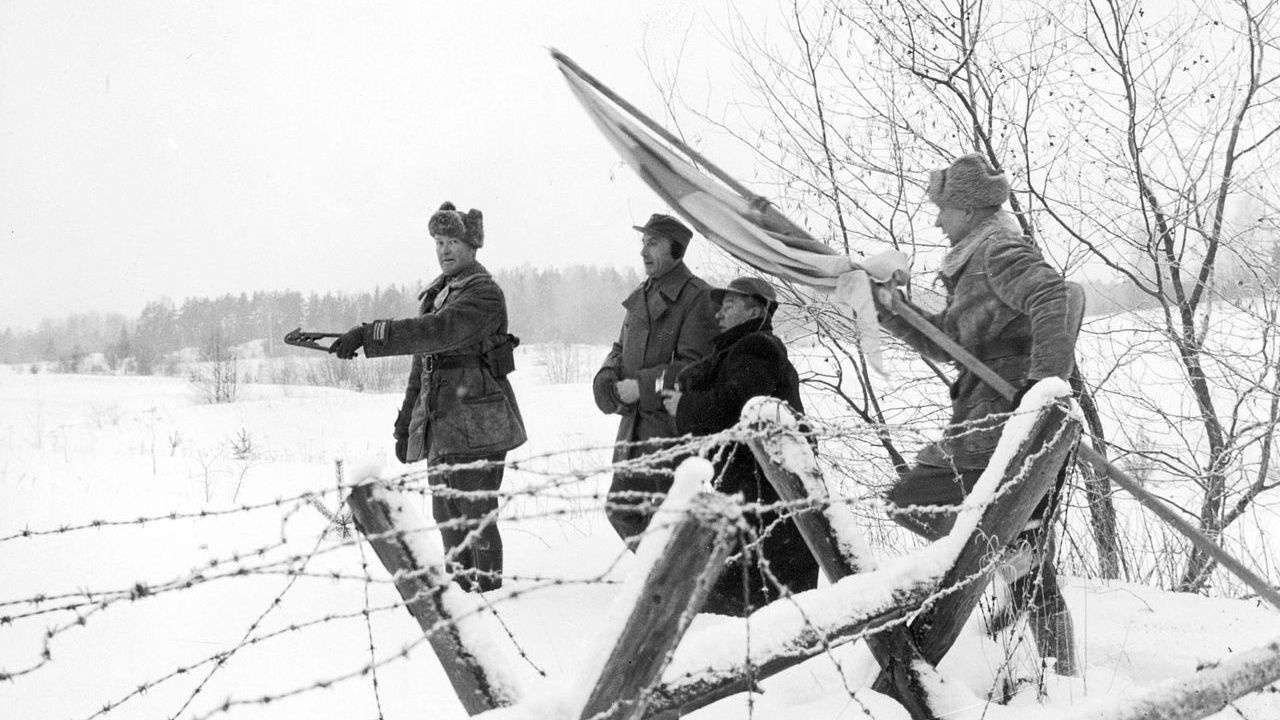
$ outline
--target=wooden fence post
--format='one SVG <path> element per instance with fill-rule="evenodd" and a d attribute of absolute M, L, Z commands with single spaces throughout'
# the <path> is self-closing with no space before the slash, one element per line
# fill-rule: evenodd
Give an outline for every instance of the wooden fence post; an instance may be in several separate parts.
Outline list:
<path fill-rule="evenodd" d="M 808 441 L 799 431 L 795 414 L 785 402 L 774 398 L 757 398 L 743 410 L 743 419 L 754 432 L 747 442 L 763 473 L 783 501 L 795 507 L 810 505 L 791 516 L 827 579 L 832 583 L 870 568 L 870 557 L 859 557 L 848 548 L 866 548 L 864 538 L 841 536 L 856 531 L 849 522 L 832 523 L 831 515 L 845 509 L 832 505 L 829 491 Z M 920 657 L 913 640 L 905 625 L 896 624 L 882 632 L 865 636 L 868 647 L 892 685 L 884 690 L 902 704 L 913 720 L 932 720 L 934 716 L 927 706 L 915 660 Z M 782 458 L 791 458 L 790 468 L 780 463 Z M 796 473 L 797 466 L 803 469 L 805 478 Z"/>
<path fill-rule="evenodd" d="M 352 489 L 347 501 L 359 530 L 363 533 L 392 577 L 408 610 L 420 625 L 464 708 L 470 716 L 517 701 L 519 682 L 509 673 L 509 663 L 489 661 L 467 645 L 445 597 L 446 592 L 462 594 L 462 590 L 451 583 L 443 567 L 418 556 L 413 549 L 412 533 L 436 532 L 420 520 L 407 495 L 384 483 L 375 482 L 360 485 Z M 467 617 L 462 622 L 475 622 L 477 617 Z M 493 647 L 486 652 L 500 652 Z"/>
<path fill-rule="evenodd" d="M 942 588 L 957 587 L 955 591 L 941 598 L 911 624 L 912 633 L 925 659 L 932 664 L 938 663 L 947 653 L 984 592 L 990 573 L 989 562 L 1011 544 L 1026 524 L 1035 508 L 1052 486 L 1060 469 L 1078 442 L 1081 426 L 1056 404 L 1041 409 L 1029 434 L 1007 466 L 994 500 L 984 511 L 980 521 L 963 546 L 954 565 L 944 578 Z M 1058 638 L 1057 644 L 1073 644 L 1073 638 Z"/>
<path fill-rule="evenodd" d="M 597 678 L 585 678 L 594 685 L 579 716 L 584 720 L 634 720 L 648 716 L 651 693 L 676 646 L 722 571 L 738 533 L 738 511 L 733 501 L 718 493 L 702 492 L 692 498 L 684 515 L 674 523 L 664 547 L 644 579 L 629 617 L 611 648 Z"/>

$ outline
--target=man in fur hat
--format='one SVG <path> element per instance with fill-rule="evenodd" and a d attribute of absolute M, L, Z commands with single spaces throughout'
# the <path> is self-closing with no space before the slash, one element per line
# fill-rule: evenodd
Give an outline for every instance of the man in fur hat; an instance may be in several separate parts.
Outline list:
<path fill-rule="evenodd" d="M 1012 412 L 1031 384 L 1048 377 L 1067 379 L 1072 371 L 1075 329 L 1069 326 L 1068 290 L 1062 275 L 1047 263 L 1011 214 L 1001 209 L 1011 192 L 1006 178 L 980 154 L 958 157 L 949 167 L 931 172 L 927 196 L 938 208 L 936 224 L 952 244 L 937 276 L 948 293 L 946 306 L 940 313 L 923 315 L 1020 391 L 1015 401 L 1006 399 L 962 365 L 951 386 L 952 418 L 940 441 L 924 446 L 913 467 L 904 472 L 887 494 L 896 522 L 933 540 L 949 531 L 955 515 L 908 511 L 909 506 L 959 505 L 972 488 L 993 455 L 1005 414 Z M 1049 558 L 1048 526 L 1057 487 L 1041 503 L 1022 536 L 1012 586 L 1014 598 L 1034 596 L 1039 622 L 1070 623 Z M 881 325 L 929 358 L 944 362 L 952 359 L 924 335 L 891 313 L 887 287 L 876 291 Z M 1074 648 L 1041 648 L 1042 654 L 1056 656 L 1058 673 L 1075 674 Z"/>
<path fill-rule="evenodd" d="M 663 407 L 661 389 L 672 387 L 681 368 L 710 354 L 712 337 L 717 331 L 714 309 L 708 299 L 709 285 L 690 271 L 682 260 L 692 237 L 691 230 L 675 218 L 665 214 L 653 214 L 645 225 L 634 228 L 641 232 L 641 254 L 647 279 L 622 302 L 627 311 L 621 332 L 593 381 L 594 401 L 603 413 L 621 415 L 613 462 L 634 461 L 662 445 L 658 440 L 678 436 L 674 418 Z M 640 463 L 614 473 L 606 513 L 612 527 L 632 547 L 648 525 L 654 506 L 671 487 L 674 462 Z"/>
<path fill-rule="evenodd" d="M 475 256 L 484 243 L 483 214 L 475 208 L 463 214 L 447 201 L 428 221 L 441 273 L 420 296 L 420 314 L 417 318 L 380 320 L 354 327 L 335 342 L 329 351 L 350 360 L 362 346 L 368 358 L 396 355 L 414 355 L 403 404 L 394 426 L 395 452 L 401 463 L 424 460 L 447 468 L 429 473 L 433 510 L 457 582 L 466 590 L 489 591 L 502 585 L 503 546 L 497 523 L 498 500 L 495 495 L 503 479 L 505 454 L 526 441 L 525 430 L 512 387 L 506 377 L 514 368 L 512 351 L 517 340 L 509 332 L 504 293 Z M 477 466 L 453 470 L 446 466 L 473 463 Z"/>

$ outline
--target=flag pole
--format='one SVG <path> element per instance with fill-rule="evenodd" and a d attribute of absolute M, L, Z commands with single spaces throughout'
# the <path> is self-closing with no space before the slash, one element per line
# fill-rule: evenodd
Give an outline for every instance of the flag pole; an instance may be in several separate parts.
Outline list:
<path fill-rule="evenodd" d="M 632 116 L 647 128 L 691 158 L 696 164 L 701 165 L 709 172 L 736 192 L 753 202 L 763 201 L 768 202 L 765 198 L 756 194 L 678 138 L 673 134 L 609 88 L 560 51 L 553 48 L 549 50 L 553 58 L 565 69 L 569 70 L 620 108 Z"/>

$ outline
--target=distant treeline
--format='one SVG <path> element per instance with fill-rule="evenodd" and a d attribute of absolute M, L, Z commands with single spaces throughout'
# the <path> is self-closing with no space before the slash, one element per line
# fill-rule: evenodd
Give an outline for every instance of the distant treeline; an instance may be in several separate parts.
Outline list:
<path fill-rule="evenodd" d="M 283 344 L 284 334 L 297 327 L 315 331 L 342 332 L 357 323 L 381 318 L 413 316 L 417 312 L 420 287 L 392 286 L 359 293 L 304 294 L 296 291 L 263 291 L 213 298 L 188 298 L 178 304 L 167 298 L 148 303 L 135 319 L 118 314 L 84 313 L 57 320 L 44 320 L 34 331 L 6 329 L 0 334 L 0 363 L 55 361 L 68 370 L 76 370 L 89 354 L 102 353 L 107 367 L 149 374 L 179 350 L 262 341 L 262 351 L 267 357 L 304 351 Z M 494 272 L 496 279 L 506 294 L 511 330 L 525 342 L 608 343 L 616 339 L 624 313 L 620 303 L 642 280 L 638 272 L 579 266 L 547 269 L 520 268 Z"/>
<path fill-rule="evenodd" d="M 177 352 L 192 347 L 199 357 L 220 348 L 261 340 L 261 353 L 268 356 L 307 352 L 283 344 L 283 334 L 299 326 L 307 330 L 341 332 L 359 322 L 382 318 L 411 316 L 417 312 L 419 287 L 393 286 L 355 294 L 341 293 L 305 294 L 295 291 L 264 291 L 214 298 L 188 298 L 179 305 L 166 298 L 148 303 L 135 319 L 119 314 L 84 313 L 57 320 L 45 320 L 33 331 L 6 329 L 0 333 L 0 363 L 55 362 L 65 371 L 81 371 L 85 358 L 101 352 L 106 368 L 147 374 L 172 367 Z M 527 343 L 561 342 L 604 345 L 616 339 L 624 313 L 619 303 L 643 280 L 637 271 L 578 266 L 566 268 L 538 269 L 525 267 L 494 272 L 507 297 L 511 330 Z M 1086 284 L 1087 315 L 1104 315 L 1153 307 L 1155 301 L 1128 283 Z"/>

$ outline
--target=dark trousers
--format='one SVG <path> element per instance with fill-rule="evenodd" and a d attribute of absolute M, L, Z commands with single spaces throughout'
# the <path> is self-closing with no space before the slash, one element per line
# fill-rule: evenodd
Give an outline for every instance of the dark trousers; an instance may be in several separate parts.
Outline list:
<path fill-rule="evenodd" d="M 967 497 L 982 474 L 983 469 L 965 469 L 947 468 L 928 465 L 916 465 L 902 473 L 885 497 L 891 504 L 892 519 L 909 530 L 930 540 L 935 540 L 947 534 L 955 523 L 955 512 L 908 511 L 900 509 L 915 506 L 958 506 Z M 1031 518 L 1041 520 L 1051 519 L 1054 514 L 1067 469 L 1065 464 L 1060 470 L 1053 486 L 1033 511 Z"/>
<path fill-rule="evenodd" d="M 495 492 L 499 489 L 503 478 L 505 453 L 480 457 L 446 456 L 437 461 L 442 464 L 457 464 L 482 460 L 497 463 L 488 467 L 428 473 L 430 484 L 441 492 L 433 492 L 432 501 L 433 516 L 440 529 L 448 566 L 458 584 L 466 591 L 488 591 L 502 587 L 503 545 L 497 522 L 498 500 L 495 496 L 470 494 Z"/>
<path fill-rule="evenodd" d="M 673 477 L 670 473 L 654 472 L 639 472 L 619 470 L 613 476 L 606 505 L 606 516 L 619 537 L 633 550 L 638 544 L 641 536 L 647 528 L 654 512 L 672 486 Z"/>

